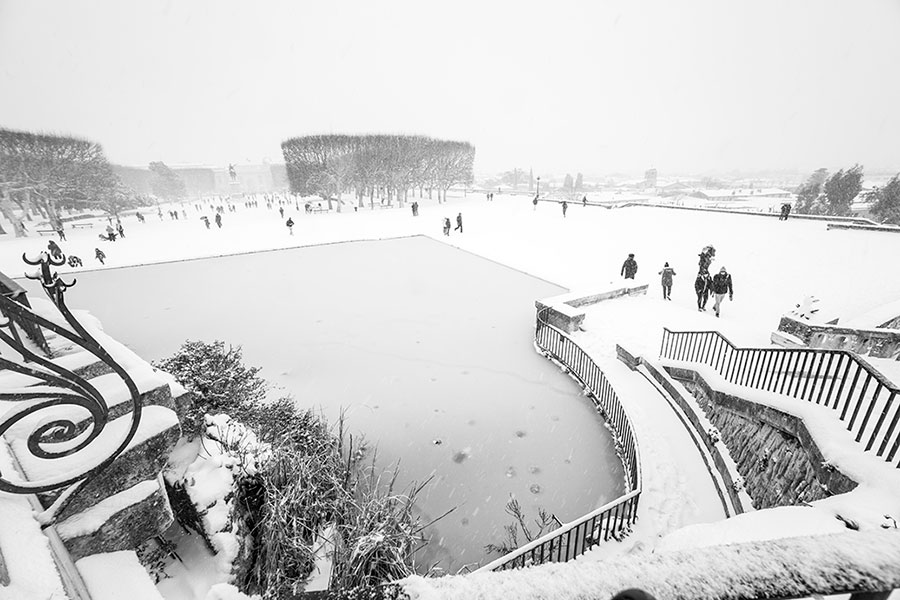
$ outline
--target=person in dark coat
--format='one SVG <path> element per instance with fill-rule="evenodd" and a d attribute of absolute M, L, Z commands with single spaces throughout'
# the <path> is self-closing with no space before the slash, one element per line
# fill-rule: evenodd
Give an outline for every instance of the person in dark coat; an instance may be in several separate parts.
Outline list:
<path fill-rule="evenodd" d="M 564 217 L 565 218 L 568 206 L 567 202 L 565 201 L 564 200 L 561 204 L 562 208 L 562 212 Z"/>
<path fill-rule="evenodd" d="M 104 252 L 100 249 L 99 248 L 95 248 L 95 256 L 98 261 L 102 263 L 100 264 L 105 264 L 105 260 L 106 256 Z"/>
<path fill-rule="evenodd" d="M 620 271 L 620 275 L 623 275 L 625 279 L 634 279 L 638 269 L 638 265 L 634 259 L 634 254 L 630 253 L 627 258 L 624 262 Z"/>
<path fill-rule="evenodd" d="M 215 216 L 215 221 L 218 228 L 222 228 L 222 217 L 220 212 L 217 212 Z"/>
<path fill-rule="evenodd" d="M 61 258 L 63 253 L 61 249 L 56 242 L 52 240 L 48 242 L 48 248 L 53 258 L 57 259 Z"/>
<path fill-rule="evenodd" d="M 707 302 L 712 289 L 712 280 L 707 270 L 701 270 L 696 277 L 694 285 L 697 296 L 697 301 L 698 311 L 705 311 Z"/>
<path fill-rule="evenodd" d="M 729 300 L 733 300 L 733 287 L 731 275 L 726 270 L 723 266 L 717 275 L 712 278 L 712 290 L 715 296 L 714 310 L 717 318 L 720 314 L 720 305 L 726 293 L 728 294 Z"/>
<path fill-rule="evenodd" d="M 66 241 L 66 237 L 62 226 L 59 226 L 56 230 L 57 233 L 60 239 L 60 241 Z"/>
<path fill-rule="evenodd" d="M 294 221 L 289 217 L 286 222 L 286 225 L 289 229 L 290 235 L 293 235 L 293 231 Z"/>
<path fill-rule="evenodd" d="M 453 229 L 455 230 L 459 230 L 461 234 L 462 232 L 463 234 L 463 223 L 461 213 L 458 213 L 458 214 L 456 218 L 457 226 Z"/>
<path fill-rule="evenodd" d="M 663 268 L 659 273 L 661 276 L 661 282 L 663 293 L 663 299 L 667 300 L 671 300 L 670 294 L 673 282 L 673 276 L 676 275 L 674 269 L 670 267 L 668 262 L 666 262 Z"/>
<path fill-rule="evenodd" d="M 449 236 L 450 234 L 451 227 L 451 223 L 449 218 L 445 218 L 443 224 L 443 233 L 445 236 Z"/>
<path fill-rule="evenodd" d="M 118 231 L 120 237 L 123 239 L 125 238 L 124 232 L 124 228 L 121 222 L 118 222 L 116 227 Z"/>
<path fill-rule="evenodd" d="M 201 217 L 201 219 L 204 223 L 206 228 L 209 229 L 210 229 L 210 222 L 208 216 L 205 215 Z"/>

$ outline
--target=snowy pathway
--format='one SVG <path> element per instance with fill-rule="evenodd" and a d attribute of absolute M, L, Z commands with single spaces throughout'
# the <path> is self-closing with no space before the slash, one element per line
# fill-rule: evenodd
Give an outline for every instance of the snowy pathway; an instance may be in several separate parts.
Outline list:
<path fill-rule="evenodd" d="M 639 520 L 634 533 L 625 543 L 632 545 L 652 545 L 656 539 L 685 525 L 716 521 L 726 516 L 702 457 L 675 412 L 647 379 L 637 371 L 632 371 L 616 357 L 614 332 L 605 332 L 602 342 L 593 336 L 578 333 L 573 337 L 588 352 L 604 373 L 628 412 L 638 440 L 642 468 L 643 490 L 640 505 Z"/>

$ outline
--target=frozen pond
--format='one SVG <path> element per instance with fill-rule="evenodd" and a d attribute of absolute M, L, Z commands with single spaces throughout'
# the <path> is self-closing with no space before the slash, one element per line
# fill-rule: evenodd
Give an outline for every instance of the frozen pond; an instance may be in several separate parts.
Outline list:
<path fill-rule="evenodd" d="M 456 506 L 456 510 L 429 530 L 434 542 L 418 561 L 454 571 L 466 564 L 485 562 L 484 544 L 502 541 L 503 526 L 512 520 L 503 510 L 511 494 L 520 500 L 532 521 L 540 505 L 566 522 L 618 496 L 622 490 L 622 469 L 608 432 L 575 383 L 533 350 L 534 299 L 564 292 L 560 287 L 423 237 L 347 243 L 78 274 L 79 284 L 67 294 L 70 307 L 88 309 L 102 321 L 107 332 L 150 361 L 173 354 L 185 339 L 220 340 L 243 347 L 246 364 L 263 367 L 261 375 L 303 406 L 319 406 L 332 421 L 346 407 L 351 431 L 363 431 L 370 442 L 377 443 L 380 465 L 400 463 L 402 484 L 436 475 L 418 502 L 425 522 Z"/>

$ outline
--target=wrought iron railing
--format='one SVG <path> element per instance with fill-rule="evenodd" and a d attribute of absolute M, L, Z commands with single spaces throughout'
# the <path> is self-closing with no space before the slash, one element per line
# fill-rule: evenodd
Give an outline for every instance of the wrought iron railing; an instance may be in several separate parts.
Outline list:
<path fill-rule="evenodd" d="M 677 332 L 664 327 L 660 352 L 661 358 L 704 364 L 712 368 L 730 383 L 793 397 L 829 408 L 854 436 L 856 442 L 864 445 L 864 451 L 875 449 L 876 455 L 893 464 L 900 448 L 900 404 L 897 387 L 862 358 L 851 352 L 840 350 L 801 348 L 738 348 L 718 331 Z"/>
<path fill-rule="evenodd" d="M 550 562 L 566 562 L 579 556 L 600 543 L 611 538 L 618 540 L 626 535 L 636 520 L 641 490 L 640 460 L 636 440 L 630 421 L 615 392 L 600 369 L 587 353 L 562 331 L 550 325 L 546 319 L 547 307 L 538 311 L 535 338 L 535 342 L 547 357 L 559 362 L 569 373 L 579 381 L 605 419 L 613 434 L 617 452 L 624 465 L 627 492 L 623 496 L 555 530 L 480 568 L 476 572 L 512 569 Z"/>
<path fill-rule="evenodd" d="M 26 323 L 55 333 L 94 355 L 120 377 L 130 394 L 131 406 L 129 427 L 120 440 L 113 440 L 99 451 L 84 452 L 85 462 L 79 466 L 62 473 L 35 480 L 23 480 L 10 472 L 0 472 L 0 491 L 21 494 L 43 493 L 63 489 L 83 481 L 110 465 L 128 446 L 139 428 L 142 408 L 139 391 L 131 377 L 78 321 L 71 313 L 65 302 L 65 291 L 76 282 L 65 283 L 51 267 L 62 265 L 66 257 L 54 258 L 44 251 L 37 259 L 22 258 L 26 263 L 39 268 L 33 273 L 26 273 L 26 277 L 40 281 L 44 290 L 63 318 L 65 326 L 36 313 L 27 305 L 0 294 L 0 310 L 6 322 L 0 323 L 0 340 L 21 356 L 22 362 L 0 357 L 0 368 L 32 378 L 34 385 L 17 390 L 0 389 L 0 402 L 9 403 L 11 407 L 0 416 L 0 434 L 10 441 L 25 439 L 28 454 L 38 459 L 57 459 L 78 454 L 95 442 L 109 423 L 109 407 L 105 398 L 90 382 L 29 348 L 15 331 L 16 323 Z M 68 408 L 75 406 L 82 412 L 81 418 L 74 416 Z"/>

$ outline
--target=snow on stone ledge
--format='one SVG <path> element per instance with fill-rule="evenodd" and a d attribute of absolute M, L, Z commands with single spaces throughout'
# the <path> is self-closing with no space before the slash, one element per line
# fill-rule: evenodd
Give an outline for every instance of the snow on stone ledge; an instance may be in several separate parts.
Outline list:
<path fill-rule="evenodd" d="M 107 498 L 85 511 L 78 513 L 67 519 L 57 524 L 57 531 L 62 539 L 66 540 L 90 534 L 96 531 L 101 527 L 114 515 L 129 506 L 139 503 L 160 489 L 159 481 L 155 479 L 141 482 L 130 488 Z"/>
<path fill-rule="evenodd" d="M 36 598 L 54 600 L 64 600 L 66 596 L 51 553 L 48 539 L 41 531 L 31 506 L 26 496 L 0 493 L 0 551 L 3 555 L 10 578 L 10 585 L 0 587 L 0 599 L 27 599 Z M 5 444 L 0 439 L 0 472 L 8 473 L 13 471 L 13 466 Z"/>
<path fill-rule="evenodd" d="M 116 552 L 96 554 L 77 560 L 76 566 L 81 574 L 91 596 L 91 600 L 163 600 L 149 576 L 133 551 L 120 551 Z"/>
<path fill-rule="evenodd" d="M 543 565 L 526 569 L 430 579 L 414 576 L 397 582 L 411 600 L 487 600 L 513 598 L 517 600 L 574 600 L 610 598 L 623 589 L 640 588 L 659 599 L 676 600 L 728 599 L 761 597 L 806 597 L 813 593 L 832 594 L 854 591 L 879 591 L 900 588 L 900 530 L 872 532 L 850 532 L 665 552 L 636 556 L 624 556 L 601 562 L 576 562 Z"/>

